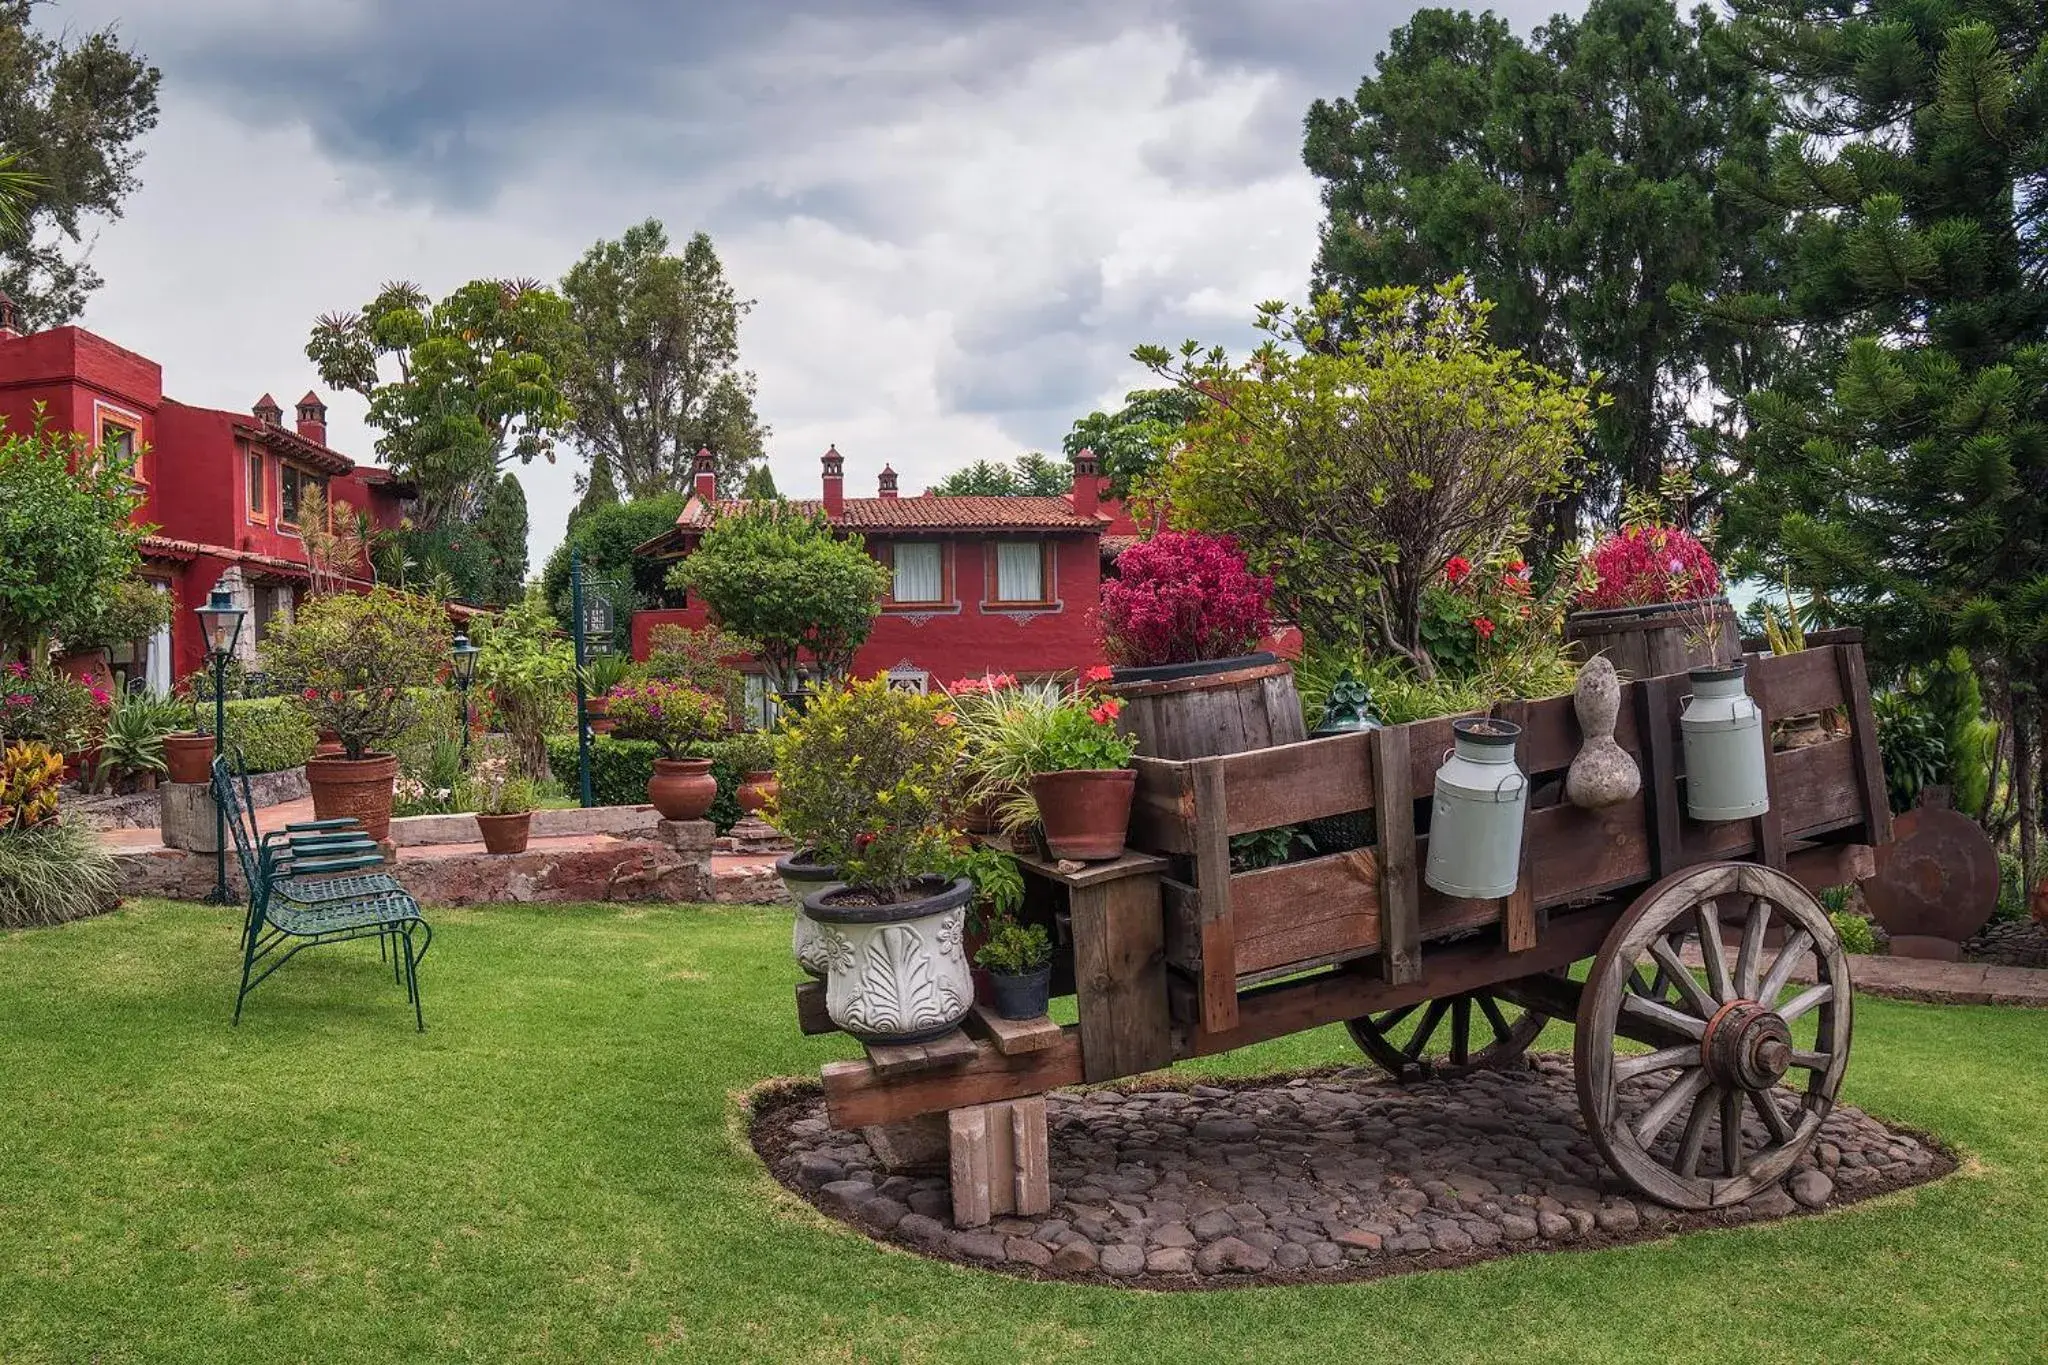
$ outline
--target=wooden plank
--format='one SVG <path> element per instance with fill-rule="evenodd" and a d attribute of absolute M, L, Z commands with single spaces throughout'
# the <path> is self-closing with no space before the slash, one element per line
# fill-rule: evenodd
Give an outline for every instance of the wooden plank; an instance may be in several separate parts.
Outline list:
<path fill-rule="evenodd" d="M 1783 869 L 1786 850 L 1784 828 L 1786 816 L 1779 765 L 1770 761 L 1772 703 L 1775 687 L 1783 672 L 1758 666 L 1747 674 L 1747 689 L 1763 717 L 1762 740 L 1765 747 L 1766 810 L 1755 820 L 1761 861 L 1774 868 Z M 1793 662 L 1794 656 L 1782 662 Z"/>
<path fill-rule="evenodd" d="M 1851 728 L 1851 741 L 1855 747 L 1856 785 L 1863 804 L 1866 842 L 1874 846 L 1892 842 L 1888 790 L 1883 771 L 1862 648 L 1858 643 L 1839 647 L 1836 652 Z"/>
<path fill-rule="evenodd" d="M 1091 886 L 1124 878 L 1162 872 L 1168 868 L 1170 860 L 1156 855 L 1128 851 L 1117 859 L 1101 862 L 1082 864 L 1078 869 L 1062 871 L 1058 862 L 1027 854 L 1014 855 L 1024 870 L 1059 885 L 1071 888 Z"/>
<path fill-rule="evenodd" d="M 1817 895 L 1826 888 L 1851 884 L 1873 875 L 1875 871 L 1874 851 L 1870 846 L 1858 843 L 1811 844 L 1793 849 L 1786 857 L 1786 871 L 1805 887 Z"/>
<path fill-rule="evenodd" d="M 807 1035 L 823 1034 L 837 1031 L 837 1025 L 832 1022 L 826 1008 L 824 983 L 807 979 L 796 984 L 794 992 L 796 1012 L 801 1032 Z"/>
<path fill-rule="evenodd" d="M 1386 981 L 1396 984 L 1416 981 L 1421 977 L 1419 909 L 1420 899 L 1419 855 L 1414 828 L 1411 739 L 1412 726 L 1398 726 L 1372 731 L 1376 744 L 1373 764 L 1379 841 L 1381 959 Z M 1202 1022 L 1206 1031 L 1219 1034 L 1229 1027 L 1212 1022 L 1205 1014 Z"/>
<path fill-rule="evenodd" d="M 1051 1208 L 1046 1103 L 1042 1095 L 1015 1100 L 1008 1105 L 1011 1121 L 1014 1177 L 1013 1184 L 1013 1211 L 1020 1217 L 1036 1217 L 1049 1213 Z"/>
<path fill-rule="evenodd" d="M 866 1051 L 877 1073 L 886 1077 L 930 1069 L 960 1065 L 972 1061 L 976 1055 L 975 1045 L 960 1029 L 956 1028 L 938 1038 L 920 1044 L 866 1044 Z"/>
<path fill-rule="evenodd" d="M 1236 953 L 1231 901 L 1229 836 L 1224 822 L 1216 816 L 1227 808 L 1223 768 L 1213 761 L 1195 764 L 1192 769 L 1193 803 L 1198 819 L 1195 858 L 1196 881 L 1202 892 L 1200 907 L 1203 968 L 1201 979 L 1201 1018 L 1206 1028 L 1222 1031 L 1236 1025 Z"/>
<path fill-rule="evenodd" d="M 1523 837 L 1520 844 L 1517 880 L 1514 890 L 1502 900 L 1501 915 L 1504 946 L 1509 953 L 1523 953 L 1534 947 L 1537 939 L 1537 919 L 1531 845 L 1528 835 L 1528 816 L 1525 809 Z M 1516 764 L 1525 775 L 1531 773 L 1531 712 L 1554 707 L 1567 699 L 1559 698 L 1547 703 L 1532 704 L 1521 700 L 1509 700 L 1493 708 L 1497 717 L 1517 727 Z"/>
<path fill-rule="evenodd" d="M 1790 655 L 1759 658 L 1748 669 L 1749 690 L 1763 708 L 1767 722 L 1843 706 L 1844 692 L 1836 649 L 1811 647 Z M 1770 704 L 1762 702 L 1766 693 Z"/>
<path fill-rule="evenodd" d="M 1011 1099 L 1080 1083 L 1083 1078 L 1079 1028 L 1067 1027 L 1058 1045 L 1008 1057 L 988 1043 L 976 1044 L 977 1057 L 961 1066 L 885 1078 L 877 1074 L 869 1061 L 829 1062 L 820 1070 L 829 1116 L 835 1127 L 849 1129 L 973 1105 Z"/>
<path fill-rule="evenodd" d="M 948 1115 L 949 1143 L 949 1175 L 955 1224 L 960 1227 L 976 1227 L 988 1224 L 994 1211 L 989 1115 L 992 1106 L 977 1105 L 953 1110 Z"/>
<path fill-rule="evenodd" d="M 1165 958 L 1165 926 L 1157 874 L 1073 890 L 1070 901 L 1079 1028 L 1086 1079 L 1105 1080 L 1155 1069 L 1171 1061 Z"/>
<path fill-rule="evenodd" d="M 1372 808 L 1374 800 L 1370 733 L 1353 733 L 1237 754 L 1221 759 L 1229 834 L 1239 834 Z"/>
<path fill-rule="evenodd" d="M 1649 809 L 1650 849 L 1653 872 L 1660 878 L 1683 865 L 1679 796 L 1676 784 L 1679 758 L 1673 735 L 1675 696 L 1671 679 L 1652 678 L 1634 684 L 1638 729 L 1643 741 L 1638 757 L 1643 779 L 1641 797 Z"/>
<path fill-rule="evenodd" d="M 1002 1018 L 986 1005 L 976 1004 L 970 1012 L 965 1027 L 977 1037 L 990 1042 L 1005 1056 L 1042 1050 L 1057 1045 L 1061 1037 L 1061 1028 L 1048 1017 L 1022 1021 Z"/>
<path fill-rule="evenodd" d="M 1523 718 L 1524 733 L 1518 746 L 1518 763 L 1533 781 L 1546 775 L 1564 772 L 1576 757 L 1583 743 L 1571 695 L 1567 695 L 1526 703 Z M 1631 691 L 1636 684 L 1623 684 L 1614 738 L 1618 745 L 1632 754 L 1638 753 L 1641 742 Z"/>

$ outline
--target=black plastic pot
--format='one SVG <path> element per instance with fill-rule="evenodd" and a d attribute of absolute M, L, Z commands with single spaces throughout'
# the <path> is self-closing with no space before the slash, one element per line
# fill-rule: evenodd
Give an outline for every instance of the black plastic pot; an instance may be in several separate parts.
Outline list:
<path fill-rule="evenodd" d="M 1034 971 L 1015 975 L 991 971 L 994 997 L 993 1008 L 999 1017 L 1010 1020 L 1032 1020 L 1044 1016 L 1048 1009 L 1051 967 L 1049 963 Z"/>
<path fill-rule="evenodd" d="M 1269 651 L 1259 651 L 1247 655 L 1185 663 L 1148 666 L 1115 666 L 1112 670 L 1112 685 L 1162 682 L 1193 678 L 1277 663 L 1277 656 Z"/>

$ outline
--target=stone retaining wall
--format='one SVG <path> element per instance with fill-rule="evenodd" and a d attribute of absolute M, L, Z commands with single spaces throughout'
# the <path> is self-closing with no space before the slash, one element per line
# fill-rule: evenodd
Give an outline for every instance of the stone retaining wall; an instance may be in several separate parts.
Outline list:
<path fill-rule="evenodd" d="M 66 816 L 86 828 L 98 831 L 160 827 L 163 792 L 163 784 L 156 790 L 119 796 L 91 796 L 67 790 L 62 799 Z M 249 776 L 250 792 L 256 806 L 260 808 L 305 798 L 311 794 L 302 767 L 288 770 Z"/>

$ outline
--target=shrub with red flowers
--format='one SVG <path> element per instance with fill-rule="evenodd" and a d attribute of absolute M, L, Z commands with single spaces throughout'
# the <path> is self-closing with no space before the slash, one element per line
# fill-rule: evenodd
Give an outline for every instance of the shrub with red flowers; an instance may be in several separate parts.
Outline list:
<path fill-rule="evenodd" d="M 1435 671 L 1452 679 L 1470 679 L 1519 656 L 1532 661 L 1552 655 L 1559 646 L 1563 615 L 1577 586 L 1569 569 L 1548 591 L 1537 592 L 1527 562 L 1506 553 L 1478 566 L 1461 555 L 1447 561 L 1441 580 L 1425 590 L 1422 636 Z"/>
<path fill-rule="evenodd" d="M 1635 525 L 1602 538 L 1585 560 L 1590 584 L 1578 595 L 1577 606 L 1583 609 L 1603 609 L 1676 602 L 1717 595 L 1721 589 L 1721 577 L 1709 550 L 1688 530 L 1659 524 Z"/>
<path fill-rule="evenodd" d="M 711 694 L 685 685 L 658 679 L 620 683 L 607 693 L 609 716 L 616 722 L 615 733 L 622 738 L 652 741 L 660 745 L 666 759 L 684 758 L 691 745 L 714 739 L 726 726 L 726 712 L 723 703 Z"/>
<path fill-rule="evenodd" d="M 1123 552 L 1117 562 L 1117 577 L 1102 583 L 1099 615 L 1110 657 L 1129 665 L 1152 666 L 1222 659 L 1250 652 L 1271 627 L 1272 579 L 1253 574 L 1231 536 L 1168 530 Z"/>
<path fill-rule="evenodd" d="M 65 754 L 76 753 L 92 743 L 102 727 L 113 697 L 94 673 L 75 678 L 47 667 L 15 661 L 0 667 L 0 742 L 40 741 Z"/>

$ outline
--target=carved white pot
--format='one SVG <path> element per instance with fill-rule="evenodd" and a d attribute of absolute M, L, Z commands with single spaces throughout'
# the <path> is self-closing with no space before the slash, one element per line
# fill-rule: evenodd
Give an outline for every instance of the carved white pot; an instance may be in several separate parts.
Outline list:
<path fill-rule="evenodd" d="M 883 1044 L 924 1042 L 949 1032 L 968 1014 L 973 1002 L 973 986 L 963 943 L 966 908 L 973 896 L 973 882 L 963 877 L 931 895 L 894 904 L 834 906 L 827 899 L 847 888 L 837 885 L 814 893 L 804 902 L 804 912 L 821 926 L 827 969 L 826 1011 L 836 1026 L 863 1042 Z"/>
<path fill-rule="evenodd" d="M 838 870 L 835 866 L 807 861 L 808 850 L 798 850 L 778 860 L 775 869 L 788 895 L 797 907 L 792 932 L 792 953 L 803 970 L 820 981 L 827 976 L 823 928 L 806 913 L 804 906 L 810 896 L 838 883 Z"/>

